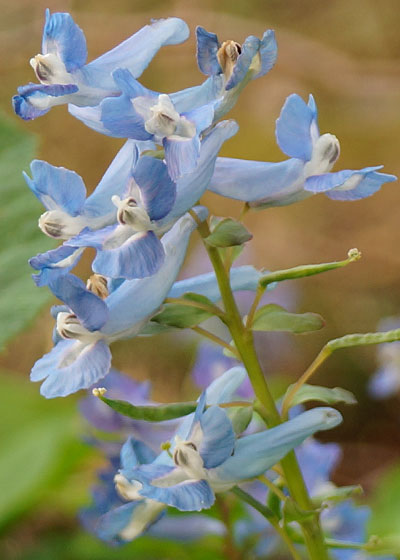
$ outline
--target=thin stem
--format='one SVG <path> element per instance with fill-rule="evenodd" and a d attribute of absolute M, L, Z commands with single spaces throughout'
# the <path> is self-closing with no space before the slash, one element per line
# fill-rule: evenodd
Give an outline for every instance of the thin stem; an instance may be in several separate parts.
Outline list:
<path fill-rule="evenodd" d="M 273 483 L 264 475 L 261 475 L 261 476 L 257 478 L 264 484 L 274 493 L 278 496 L 280 500 L 284 502 L 287 498 L 283 492 Z"/>
<path fill-rule="evenodd" d="M 255 350 L 252 332 L 244 326 L 231 289 L 229 274 L 226 271 L 219 252 L 215 247 L 210 246 L 205 242 L 204 244 L 214 268 L 226 315 L 226 324 L 230 331 L 234 344 L 247 371 L 256 396 L 261 406 L 262 412 L 261 416 L 266 419 L 268 426 L 272 427 L 281 424 L 282 420 L 266 381 Z M 281 462 L 283 472 L 292 498 L 298 503 L 299 507 L 307 511 L 313 510 L 313 506 L 306 487 L 295 455 L 292 450 Z M 318 512 L 314 517 L 300 522 L 310 560 L 328 560 L 329 556 L 325 545 L 324 536 L 319 521 Z M 203 239 L 208 236 L 210 232 L 207 222 L 199 224 L 198 230 Z"/>
<path fill-rule="evenodd" d="M 253 323 L 255 314 L 258 306 L 263 295 L 266 289 L 260 286 L 257 289 L 256 294 L 249 312 L 247 317 L 246 326 L 247 329 L 250 329 Z"/>
<path fill-rule="evenodd" d="M 311 364 L 298 380 L 294 383 L 292 387 L 285 397 L 282 404 L 282 417 L 287 418 L 288 413 L 289 409 L 294 397 L 301 387 L 305 384 L 328 357 L 333 353 L 331 349 L 325 345 Z"/>
<path fill-rule="evenodd" d="M 184 306 L 192 307 L 200 309 L 206 311 L 215 315 L 223 319 L 225 316 L 224 312 L 217 306 L 212 305 L 199 302 L 192 300 L 181 298 L 166 298 L 163 303 L 170 304 L 176 304 Z"/>
<path fill-rule="evenodd" d="M 240 360 L 240 357 L 237 352 L 235 348 L 229 345 L 229 344 L 219 337 L 208 331 L 198 326 L 191 327 L 191 331 L 192 330 L 221 346 L 228 350 L 232 353 Z"/>
<path fill-rule="evenodd" d="M 238 487 L 234 487 L 231 491 L 233 493 L 243 501 L 251 506 L 264 516 L 276 530 L 280 536 L 287 546 L 294 560 L 301 560 L 301 556 L 296 549 L 290 537 L 287 533 L 284 527 L 281 527 L 278 519 L 272 511 L 268 507 L 264 505 L 259 502 L 249 494 Z"/>

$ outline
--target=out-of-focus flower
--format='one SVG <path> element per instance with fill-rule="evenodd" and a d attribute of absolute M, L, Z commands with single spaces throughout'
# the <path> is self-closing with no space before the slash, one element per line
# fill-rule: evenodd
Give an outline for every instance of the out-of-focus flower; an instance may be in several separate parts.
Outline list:
<path fill-rule="evenodd" d="M 248 202 L 251 207 L 260 208 L 285 205 L 304 199 L 314 194 L 322 192 L 334 200 L 358 200 L 374 194 L 383 183 L 395 181 L 396 176 L 376 172 L 383 166 L 369 167 L 358 170 L 345 170 L 337 172 L 330 172 L 340 153 L 339 143 L 336 137 L 328 133 L 320 135 L 317 122 L 317 108 L 311 94 L 307 105 L 298 94 L 293 94 L 288 97 L 276 122 L 276 135 L 279 146 L 290 159 L 277 163 L 258 162 L 228 158 L 217 158 L 215 171 L 209 187 L 210 190 L 224 196 Z"/>
<path fill-rule="evenodd" d="M 75 23 L 69 13 L 51 13 L 47 8 L 42 41 L 42 53 L 35 56 L 30 61 L 40 84 L 29 84 L 18 88 L 18 94 L 13 99 L 14 111 L 23 119 L 30 120 L 43 115 L 49 111 L 52 106 L 68 103 L 79 106 L 96 106 L 106 97 L 119 95 L 120 91 L 112 76 L 112 72 L 119 67 L 126 68 L 136 77 L 140 76 L 154 56 L 162 46 L 180 43 L 187 39 L 189 32 L 186 23 L 177 18 L 172 18 L 157 20 L 146 26 L 122 43 L 86 65 L 87 53 L 86 40 L 82 31 Z"/>
<path fill-rule="evenodd" d="M 397 393 L 400 389 L 400 342 L 394 342 L 379 345 L 377 349 L 378 368 L 370 380 L 368 386 L 369 392 L 374 398 L 381 399 L 387 398 Z M 383 331 L 400 328 L 400 319 L 393 317 L 380 322 L 378 330 Z"/>

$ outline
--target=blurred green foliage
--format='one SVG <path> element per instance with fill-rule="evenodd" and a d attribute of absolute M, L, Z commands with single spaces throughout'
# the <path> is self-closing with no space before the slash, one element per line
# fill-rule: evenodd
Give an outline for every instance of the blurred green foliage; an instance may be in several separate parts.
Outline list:
<path fill-rule="evenodd" d="M 37 220 L 41 210 L 41 205 L 29 192 L 22 175 L 22 169 L 27 169 L 29 163 L 34 157 L 37 144 L 36 137 L 27 133 L 0 114 L 0 279 L 0 314 L 2 321 L 0 332 L 0 350 L 4 347 L 5 342 L 24 328 L 34 318 L 38 311 L 49 298 L 48 290 L 37 290 L 31 277 L 28 259 L 39 252 L 43 252 L 55 245 L 50 239 L 45 238 L 37 226 Z"/>

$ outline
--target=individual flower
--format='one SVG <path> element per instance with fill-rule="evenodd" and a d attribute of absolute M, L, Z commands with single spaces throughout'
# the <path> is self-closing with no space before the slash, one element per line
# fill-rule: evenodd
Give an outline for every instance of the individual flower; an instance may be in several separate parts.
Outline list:
<path fill-rule="evenodd" d="M 153 535 L 179 539 L 198 538 L 208 533 L 219 534 L 224 532 L 224 526 L 218 521 L 202 515 L 186 515 L 177 517 L 165 516 L 166 505 L 151 499 L 139 497 L 121 473 L 116 474 L 117 468 L 130 469 L 134 466 L 149 465 L 156 459 L 157 454 L 144 443 L 136 437 L 129 437 L 121 449 L 120 460 L 112 454 L 109 458 L 111 468 L 99 474 L 102 484 L 96 487 L 93 492 L 93 505 L 82 512 L 82 519 L 86 528 L 104 540 L 113 543 L 129 541 L 147 532 Z M 246 377 L 246 373 L 243 367 L 238 367 L 225 372 L 221 377 L 221 381 L 214 381 L 207 389 L 207 404 L 212 405 L 230 402 L 234 397 L 238 389 Z M 181 429 L 186 430 L 192 422 L 194 415 L 192 414 L 180 420 Z M 164 531 L 169 526 L 170 534 Z M 181 534 L 186 531 L 185 535 Z"/>
<path fill-rule="evenodd" d="M 65 245 L 72 247 L 94 247 L 98 252 L 92 264 L 93 271 L 113 278 L 140 278 L 154 274 L 162 264 L 165 254 L 158 236 L 172 227 L 175 221 L 194 206 L 206 189 L 214 168 L 215 161 L 222 143 L 236 132 L 238 126 L 232 121 L 226 121 L 218 124 L 201 142 L 200 156 L 194 170 L 179 179 L 175 185 L 170 178 L 165 163 L 159 159 L 142 154 L 132 172 L 132 180 L 124 194 L 122 199 L 114 195 L 113 201 L 118 207 L 117 217 L 119 224 L 95 231 L 84 230 L 77 236 L 69 240 Z"/>
<path fill-rule="evenodd" d="M 169 95 L 156 93 L 142 86 L 127 69 L 119 68 L 112 75 L 122 94 L 117 98 L 109 98 L 104 100 L 101 105 L 101 121 L 107 134 L 113 136 L 153 142 L 163 145 L 167 167 L 174 182 L 181 176 L 191 171 L 195 168 L 200 152 L 200 135 L 212 124 L 214 116 L 214 102 L 182 112 L 177 107 Z"/>
<path fill-rule="evenodd" d="M 201 141 L 200 156 L 194 170 L 179 179 L 175 185 L 168 176 L 165 164 L 160 160 L 143 153 L 139 155 L 132 140 L 128 141 L 117 156 L 96 189 L 79 208 L 79 213 L 75 216 L 64 208 L 49 211 L 41 217 L 42 226 L 51 227 L 51 233 L 60 232 L 67 238 L 74 234 L 74 238 L 58 248 L 36 256 L 30 260 L 31 266 L 40 272 L 34 277 L 37 285 L 45 285 L 48 280 L 47 268 L 56 269 L 61 274 L 70 271 L 86 246 L 97 248 L 97 256 L 93 263 L 93 271 L 110 277 L 134 278 L 152 275 L 163 262 L 164 252 L 158 236 L 172 227 L 176 220 L 193 207 L 203 194 L 213 173 L 215 161 L 221 145 L 238 130 L 235 121 L 223 121 L 215 126 Z M 47 206 L 54 208 L 56 202 L 74 193 L 71 179 L 79 176 L 62 168 L 54 168 L 43 162 L 33 162 L 33 179 L 29 179 L 31 187 Z M 98 230 L 97 225 L 117 222 L 121 224 Z M 81 197 L 84 201 L 84 192 Z"/>
<path fill-rule="evenodd" d="M 112 72 L 119 67 L 126 68 L 136 77 L 140 76 L 159 49 L 165 45 L 178 44 L 187 39 L 189 32 L 186 23 L 177 18 L 172 18 L 157 20 L 146 26 L 116 47 L 86 65 L 87 52 L 85 35 L 68 13 L 52 13 L 47 9 L 42 41 L 42 53 L 35 56 L 30 61 L 40 84 L 29 84 L 18 88 L 18 94 L 13 99 L 14 111 L 23 119 L 30 120 L 43 115 L 49 111 L 52 106 L 68 103 L 82 107 L 98 105 L 105 97 L 120 95 L 120 91 L 112 76 Z"/>
<path fill-rule="evenodd" d="M 110 165 L 93 193 L 87 197 L 86 187 L 81 177 L 76 173 L 63 167 L 56 167 L 44 161 L 33 160 L 30 165 L 32 178 L 24 173 L 25 180 L 33 193 L 40 201 L 47 211 L 39 217 L 39 227 L 47 236 L 57 239 L 66 240 L 78 234 L 86 227 L 95 230 L 116 222 L 117 216 L 117 209 L 112 202 L 112 195 L 120 196 L 126 191 L 132 179 L 132 171 L 137 163 L 139 156 L 139 150 L 134 141 L 128 140 L 120 150 Z"/>
<path fill-rule="evenodd" d="M 387 398 L 392 396 L 400 390 L 400 342 L 393 342 L 379 345 L 377 349 L 378 368 L 370 380 L 368 385 L 368 389 L 370 393 L 374 398 L 381 399 Z M 393 317 L 381 321 L 378 330 L 383 331 L 400 328 L 400 322 L 398 317 Z"/>
<path fill-rule="evenodd" d="M 241 45 L 231 39 L 220 44 L 216 35 L 198 27 L 196 31 L 197 39 L 197 59 L 200 70 L 209 77 L 202 84 L 169 94 L 168 97 L 177 113 L 187 113 L 212 103 L 214 123 L 226 115 L 234 105 L 242 90 L 249 81 L 264 75 L 272 68 L 276 60 L 277 48 L 274 32 L 268 29 L 261 40 L 251 35 Z M 132 122 L 136 120 L 133 104 L 136 95 L 159 101 L 160 93 L 148 91 L 125 73 L 126 83 L 122 85 L 124 93 L 120 98 L 106 101 L 97 107 L 83 107 L 69 106 L 72 115 L 81 120 L 88 126 L 104 134 L 121 135 L 128 137 L 132 134 Z M 141 109 L 148 115 L 148 104 Z M 164 97 L 165 102 L 171 110 L 168 99 Z M 119 73 L 119 79 L 123 78 L 123 74 Z"/>
<path fill-rule="evenodd" d="M 249 81 L 265 75 L 274 66 L 277 56 L 277 48 L 274 31 L 268 30 L 264 32 L 262 39 L 252 36 L 247 37 L 242 45 L 230 39 L 220 43 L 216 34 L 207 31 L 200 26 L 196 28 L 197 42 L 197 60 L 200 71 L 211 78 L 201 86 L 186 91 L 186 103 L 189 97 L 189 92 L 196 93 L 198 98 L 200 91 L 208 92 L 211 88 L 218 93 L 214 93 L 218 100 L 215 109 L 215 121 L 225 115 L 234 105 L 241 91 Z"/>
<path fill-rule="evenodd" d="M 52 350 L 37 362 L 31 372 L 31 381 L 44 381 L 41 387 L 41 393 L 48 398 L 67 395 L 91 386 L 108 373 L 111 363 L 111 355 L 108 345 L 115 340 L 134 337 L 157 311 L 170 290 L 182 265 L 191 233 L 196 227 L 196 223 L 191 216 L 185 214 L 170 231 L 163 236 L 162 242 L 165 253 L 164 263 L 151 278 L 126 281 L 120 284 L 104 300 L 88 290 L 80 279 L 70 274 L 56 276 L 48 285 L 54 292 L 68 307 L 70 311 L 60 311 L 57 316 L 57 331 L 63 340 L 59 341 Z M 198 208 L 199 219 L 204 219 L 206 215 L 205 208 Z"/>
<path fill-rule="evenodd" d="M 251 207 L 258 208 L 285 205 L 304 199 L 314 194 L 322 192 L 334 200 L 358 200 L 374 194 L 384 183 L 396 180 L 395 176 L 377 172 L 383 166 L 369 167 L 358 170 L 345 170 L 337 172 L 330 172 L 340 153 L 339 142 L 335 136 L 328 133 L 320 135 L 317 122 L 317 108 L 311 94 L 307 105 L 298 94 L 293 94 L 288 97 L 276 122 L 276 138 L 281 149 L 290 159 L 276 163 L 259 162 L 228 158 L 218 158 L 209 190 L 224 196 L 248 202 Z"/>
<path fill-rule="evenodd" d="M 303 413 L 294 419 L 269 430 L 249 435 L 236 439 L 232 423 L 224 409 L 217 406 L 206 407 L 206 393 L 202 394 L 191 425 L 182 424 L 171 443 L 170 454 L 165 452 L 149 465 L 135 466 L 123 469 L 120 474 L 129 483 L 126 488 L 132 499 L 144 497 L 176 508 L 181 511 L 198 511 L 211 507 L 215 500 L 215 493 L 227 491 L 236 485 L 260 475 L 279 461 L 294 447 L 299 444 L 307 437 L 318 431 L 332 428 L 342 421 L 338 411 L 328 408 L 319 408 Z"/>

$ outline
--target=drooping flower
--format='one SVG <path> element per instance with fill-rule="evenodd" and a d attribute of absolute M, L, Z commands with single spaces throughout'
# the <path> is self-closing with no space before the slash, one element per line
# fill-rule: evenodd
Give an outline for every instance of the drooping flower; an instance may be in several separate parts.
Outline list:
<path fill-rule="evenodd" d="M 304 199 L 314 194 L 322 192 L 334 200 L 358 200 L 374 194 L 384 183 L 396 180 L 395 176 L 377 172 L 382 166 L 368 167 L 358 170 L 345 170 L 337 172 L 330 172 L 340 153 L 339 142 L 335 136 L 327 133 L 320 136 L 317 121 L 317 108 L 311 94 L 307 105 L 298 94 L 292 94 L 287 98 L 276 124 L 276 138 L 281 150 L 291 158 L 277 163 L 259 162 L 228 158 L 218 158 L 214 174 L 209 186 L 210 190 L 224 196 L 248 202 L 251 207 L 258 208 L 285 205 Z"/>
<path fill-rule="evenodd" d="M 82 107 L 98 105 L 105 97 L 120 95 L 120 91 L 112 76 L 112 72 L 119 67 L 127 68 L 135 77 L 139 77 L 157 52 L 163 45 L 179 44 L 187 39 L 189 32 L 186 23 L 176 17 L 154 21 L 114 48 L 86 65 L 87 52 L 85 35 L 68 13 L 52 13 L 47 9 L 42 41 L 42 53 L 35 56 L 30 61 L 40 84 L 29 84 L 18 88 L 18 94 L 13 99 L 14 110 L 23 119 L 30 120 L 43 115 L 49 111 L 52 106 L 68 103 Z"/>

